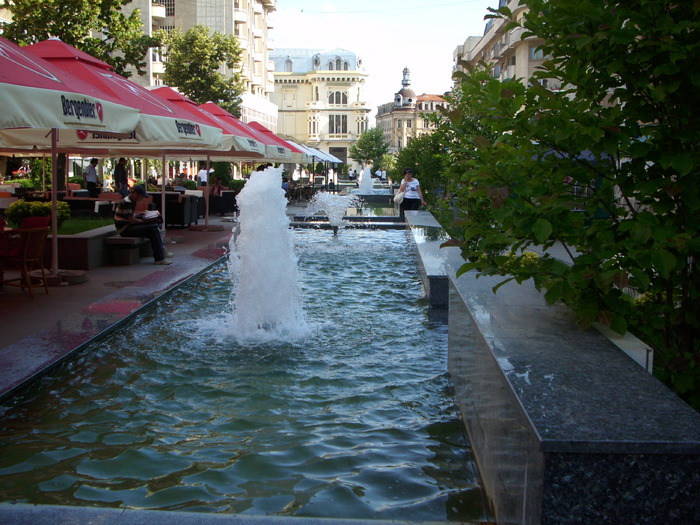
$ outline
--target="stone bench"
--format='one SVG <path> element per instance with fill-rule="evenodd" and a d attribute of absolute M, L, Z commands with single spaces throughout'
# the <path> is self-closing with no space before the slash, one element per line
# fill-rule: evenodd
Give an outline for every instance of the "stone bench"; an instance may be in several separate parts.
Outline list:
<path fill-rule="evenodd" d="M 114 236 L 105 238 L 105 244 L 108 251 L 108 259 L 110 264 L 119 265 L 127 265 L 138 264 L 141 257 L 144 256 L 152 255 L 150 248 L 150 243 L 148 239 L 141 237 L 129 237 Z"/>

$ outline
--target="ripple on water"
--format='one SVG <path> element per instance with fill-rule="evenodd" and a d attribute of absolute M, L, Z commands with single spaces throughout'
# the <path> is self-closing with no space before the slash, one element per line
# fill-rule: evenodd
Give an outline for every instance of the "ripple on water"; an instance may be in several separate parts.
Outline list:
<path fill-rule="evenodd" d="M 401 231 L 341 231 L 336 238 L 326 231 L 303 230 L 294 236 L 303 296 L 304 314 L 313 327 L 297 340 L 238 343 L 227 334 L 233 289 L 226 264 L 220 265 L 133 320 L 133 327 L 114 333 L 38 383 L 6 409 L 0 428 L 0 489 L 7 501 L 264 514 L 329 517 L 467 521 L 486 516 L 476 473 L 453 402 L 446 370 L 446 329 L 443 321 L 420 302 L 422 292 L 412 249 Z"/>

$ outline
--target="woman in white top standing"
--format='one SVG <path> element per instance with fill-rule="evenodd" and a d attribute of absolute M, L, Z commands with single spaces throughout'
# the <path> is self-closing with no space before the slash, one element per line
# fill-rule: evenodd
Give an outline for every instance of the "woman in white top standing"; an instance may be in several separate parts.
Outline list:
<path fill-rule="evenodd" d="M 398 192 L 404 192 L 404 198 L 400 205 L 401 216 L 405 210 L 418 210 L 420 206 L 426 204 L 422 194 L 419 181 L 413 177 L 411 168 L 404 168 L 404 177 Z"/>

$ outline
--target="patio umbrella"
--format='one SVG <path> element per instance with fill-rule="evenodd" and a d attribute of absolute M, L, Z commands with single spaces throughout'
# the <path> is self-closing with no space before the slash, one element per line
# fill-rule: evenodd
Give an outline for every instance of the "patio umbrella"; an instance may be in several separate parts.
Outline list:
<path fill-rule="evenodd" d="M 260 123 L 254 121 L 247 124 L 252 128 L 260 132 L 266 136 L 272 141 L 279 146 L 289 149 L 292 154 L 291 157 L 293 162 L 302 162 L 304 153 L 302 150 L 274 133 Z"/>
<path fill-rule="evenodd" d="M 56 212 L 57 188 L 57 146 L 59 134 L 72 134 L 77 129 L 103 133 L 127 134 L 135 129 L 141 116 L 138 109 L 120 103 L 116 98 L 101 92 L 92 85 L 29 53 L 0 36 L 0 99 L 3 109 L 0 113 L 0 149 L 19 147 L 25 149 L 41 148 L 52 153 L 52 258 L 51 273 L 55 275 L 58 271 L 57 254 L 57 216 Z"/>
<path fill-rule="evenodd" d="M 265 152 L 264 157 L 266 160 L 280 162 L 292 162 L 292 152 L 289 147 L 281 144 L 270 136 L 247 124 L 219 106 L 212 102 L 208 102 L 200 106 L 202 109 L 240 129 L 265 145 Z"/>
<path fill-rule="evenodd" d="M 199 120 L 140 85 L 115 73 L 111 66 L 57 39 L 49 39 L 26 47 L 27 51 L 47 60 L 52 64 L 91 84 L 101 91 L 109 94 L 124 104 L 137 108 L 141 113 L 137 126 L 128 137 L 116 137 L 107 133 L 82 132 L 71 135 L 61 136 L 57 146 L 63 151 L 97 153 L 113 155 L 126 154 L 139 154 L 143 156 L 161 156 L 166 150 L 199 149 L 214 149 L 223 147 L 221 129 Z"/>
<path fill-rule="evenodd" d="M 223 143 L 225 149 L 206 151 L 206 170 L 210 174 L 210 160 L 214 158 L 220 161 L 237 161 L 261 159 L 264 155 L 265 146 L 252 135 L 246 132 L 241 128 L 234 126 L 232 121 L 219 118 L 203 109 L 190 99 L 169 87 L 165 86 L 155 89 L 153 92 L 198 118 L 222 129 L 224 138 Z M 208 219 L 209 215 L 210 196 L 209 189 L 210 178 L 208 175 L 204 186 L 205 212 L 205 222 L 203 231 L 210 230 Z M 196 153 L 187 158 L 197 157 Z"/>
<path fill-rule="evenodd" d="M 32 52 L 67 71 L 91 83 L 100 89 L 139 109 L 141 114 L 137 127 L 129 137 L 125 138 L 99 133 L 78 133 L 74 136 L 62 137 L 58 145 L 59 150 L 114 156 L 125 155 L 160 158 L 162 163 L 163 181 L 161 188 L 161 213 L 165 224 L 165 205 L 166 157 L 199 151 L 230 149 L 230 145 L 223 144 L 223 130 L 200 117 L 187 111 L 140 85 L 115 73 L 111 66 L 57 39 L 49 39 L 27 47 Z"/>
<path fill-rule="evenodd" d="M 101 91 L 89 83 L 27 52 L 26 50 L 0 36 L 0 98 L 3 108 L 0 114 L 0 146 L 10 148 L 14 146 L 29 147 L 37 145 L 50 146 L 49 133 L 51 129 L 66 130 L 76 130 L 80 129 L 121 134 L 129 133 L 135 129 L 141 115 L 137 108 L 122 103 L 115 97 Z"/>
<path fill-rule="evenodd" d="M 151 92 L 170 102 L 199 120 L 221 129 L 223 133 L 223 148 L 209 151 L 210 155 L 221 159 L 228 158 L 234 161 L 243 160 L 252 160 L 264 158 L 265 145 L 241 127 L 235 126 L 232 121 L 222 119 L 206 111 L 193 101 L 170 87 L 164 86 L 155 89 Z"/>

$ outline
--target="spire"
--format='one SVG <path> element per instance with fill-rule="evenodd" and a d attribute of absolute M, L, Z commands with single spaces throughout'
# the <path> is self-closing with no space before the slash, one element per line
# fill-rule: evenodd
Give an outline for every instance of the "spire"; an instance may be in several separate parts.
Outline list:
<path fill-rule="evenodd" d="M 410 78 L 410 70 L 406 66 L 403 71 L 403 76 L 402 85 L 405 89 L 409 87 L 411 83 Z"/>

